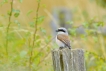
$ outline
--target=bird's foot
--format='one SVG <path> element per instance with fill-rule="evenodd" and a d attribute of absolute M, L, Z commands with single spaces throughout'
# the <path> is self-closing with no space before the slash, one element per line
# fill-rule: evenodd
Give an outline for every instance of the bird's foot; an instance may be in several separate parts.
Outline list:
<path fill-rule="evenodd" d="M 71 49 L 71 47 L 67 47 L 70 49 Z"/>
<path fill-rule="evenodd" d="M 63 47 L 59 47 L 60 50 L 64 48 Z"/>

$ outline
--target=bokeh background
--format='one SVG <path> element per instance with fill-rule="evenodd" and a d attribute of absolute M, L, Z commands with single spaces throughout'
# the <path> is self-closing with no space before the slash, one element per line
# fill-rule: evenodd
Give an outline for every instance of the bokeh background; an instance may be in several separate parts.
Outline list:
<path fill-rule="evenodd" d="M 72 49 L 79 48 L 80 48 L 84 49 L 85 53 L 85 58 L 86 70 L 89 71 L 106 71 L 106 24 L 106 0 L 38 0 L 40 1 L 34 0 L 13 0 L 12 13 L 9 30 L 8 37 L 6 32 L 9 21 L 9 20 L 11 8 L 11 4 L 12 0 L 0 0 L 0 70 L 3 71 L 29 71 L 30 59 L 30 55 L 32 47 L 34 30 L 36 25 L 34 26 L 36 19 L 36 14 L 38 6 L 39 1 L 40 3 L 39 10 L 38 12 L 39 18 L 37 26 L 37 30 L 35 42 L 35 45 L 32 52 L 33 53 L 32 58 L 32 62 L 31 67 L 33 71 L 53 71 L 51 52 L 52 49 L 58 49 L 58 47 L 55 42 L 54 38 L 56 34 L 54 31 L 59 27 L 65 27 L 69 30 Z M 6 50 L 6 41 L 8 38 L 8 55 L 7 57 Z"/>

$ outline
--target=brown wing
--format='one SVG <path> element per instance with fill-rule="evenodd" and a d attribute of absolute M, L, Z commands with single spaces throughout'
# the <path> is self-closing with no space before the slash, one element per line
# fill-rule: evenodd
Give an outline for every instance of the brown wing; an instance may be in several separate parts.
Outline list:
<path fill-rule="evenodd" d="M 70 40 L 68 36 L 69 35 L 62 34 L 58 34 L 57 37 L 57 39 L 63 42 L 66 46 L 70 48 L 71 47 L 70 44 Z"/>

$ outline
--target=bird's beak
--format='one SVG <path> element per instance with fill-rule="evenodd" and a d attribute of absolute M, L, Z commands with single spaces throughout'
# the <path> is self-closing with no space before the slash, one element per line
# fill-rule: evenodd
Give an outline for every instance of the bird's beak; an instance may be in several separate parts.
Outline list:
<path fill-rule="evenodd" d="M 55 31 L 58 32 L 58 30 Z"/>

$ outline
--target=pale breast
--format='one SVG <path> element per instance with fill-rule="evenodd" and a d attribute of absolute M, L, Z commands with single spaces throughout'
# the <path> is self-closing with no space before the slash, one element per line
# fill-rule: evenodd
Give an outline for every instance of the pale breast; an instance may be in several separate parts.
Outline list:
<path fill-rule="evenodd" d="M 56 43 L 57 43 L 59 47 L 64 47 L 65 46 L 61 41 L 57 39 L 57 35 L 56 38 Z"/>

